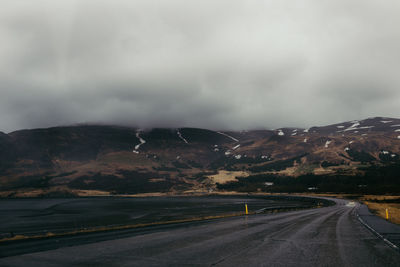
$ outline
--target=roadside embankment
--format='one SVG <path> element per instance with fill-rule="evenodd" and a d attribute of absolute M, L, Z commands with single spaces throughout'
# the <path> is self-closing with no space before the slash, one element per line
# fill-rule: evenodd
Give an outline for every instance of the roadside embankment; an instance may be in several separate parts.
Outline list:
<path fill-rule="evenodd" d="M 390 222 L 371 213 L 371 212 L 366 205 L 360 205 L 357 210 L 357 214 L 360 221 L 363 224 L 376 235 L 380 237 L 388 244 L 392 247 L 399 250 L 400 244 L 400 225 L 397 225 Z"/>

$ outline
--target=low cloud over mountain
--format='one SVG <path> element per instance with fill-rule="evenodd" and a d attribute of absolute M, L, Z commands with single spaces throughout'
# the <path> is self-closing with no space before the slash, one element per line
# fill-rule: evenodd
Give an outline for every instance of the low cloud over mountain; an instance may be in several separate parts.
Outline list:
<path fill-rule="evenodd" d="M 4 131 L 85 122 L 115 123 L 143 127 L 178 127 L 191 126 L 215 129 L 275 128 L 287 126 L 306 127 L 365 117 L 380 116 L 399 117 L 400 90 L 398 49 L 400 39 L 398 11 L 400 7 L 399 1 L 325 1 L 313 0 L 296 2 L 290 1 L 238 1 L 234 0 L 202 1 L 109 1 L 69 0 L 24 2 L 4 0 L 0 12 L 0 94 L 0 129 Z"/>

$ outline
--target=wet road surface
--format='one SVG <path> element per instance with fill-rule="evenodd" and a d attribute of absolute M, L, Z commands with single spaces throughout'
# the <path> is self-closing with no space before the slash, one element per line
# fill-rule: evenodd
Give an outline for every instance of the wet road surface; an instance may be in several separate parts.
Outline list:
<path fill-rule="evenodd" d="M 192 197 L 186 197 L 101 197 L 81 198 L 37 199 L 0 199 L 0 239 L 18 235 L 30 236 L 40 234 L 66 232 L 81 229 L 108 226 L 161 222 L 205 216 L 237 213 L 244 211 L 244 204 L 247 202 L 252 211 L 267 207 L 286 206 L 316 206 L 312 201 L 302 200 L 298 198 L 265 196 L 260 197 L 250 196 L 214 196 Z"/>
<path fill-rule="evenodd" d="M 28 265 L 37 266 L 400 266 L 400 253 L 389 246 L 360 223 L 355 212 L 359 205 L 348 205 L 348 201 L 342 200 L 337 200 L 337 205 L 323 208 L 271 214 L 265 214 L 217 220 L 211 222 L 176 225 L 163 228 L 147 229 L 142 232 L 135 232 L 131 236 L 88 244 L 63 247 L 57 249 L 10 257 L 0 259 L 0 266 L 24 266 Z"/>

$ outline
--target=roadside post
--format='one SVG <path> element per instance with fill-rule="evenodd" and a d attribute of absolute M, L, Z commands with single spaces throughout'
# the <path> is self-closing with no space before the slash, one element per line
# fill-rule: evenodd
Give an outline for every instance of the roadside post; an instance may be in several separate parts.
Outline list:
<path fill-rule="evenodd" d="M 248 215 L 248 207 L 246 202 L 245 205 L 245 214 Z"/>
<path fill-rule="evenodd" d="M 389 213 L 387 207 L 386 209 L 386 218 L 388 221 L 389 217 Z"/>

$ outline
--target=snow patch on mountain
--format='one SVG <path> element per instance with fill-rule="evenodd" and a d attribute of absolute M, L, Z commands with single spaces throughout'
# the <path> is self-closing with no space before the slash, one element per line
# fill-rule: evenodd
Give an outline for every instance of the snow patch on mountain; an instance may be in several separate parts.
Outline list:
<path fill-rule="evenodd" d="M 372 128 L 376 126 L 368 126 L 356 127 L 360 125 L 358 124 L 357 126 L 357 124 L 353 124 L 353 125 L 346 129 L 341 131 L 337 131 L 340 132 L 344 132 L 351 131 L 353 130 L 358 132 L 357 130 L 371 129 Z M 355 127 L 352 126 L 356 125 Z"/>
<path fill-rule="evenodd" d="M 225 136 L 231 139 L 236 142 L 239 142 L 239 140 L 225 133 L 221 132 L 217 132 L 217 133 Z"/>
<path fill-rule="evenodd" d="M 239 148 L 240 146 L 240 144 L 239 144 L 235 146 L 231 149 L 234 150 L 235 150 Z"/>
<path fill-rule="evenodd" d="M 279 136 L 283 136 L 286 134 L 281 130 L 279 128 L 278 132 L 279 130 L 278 134 Z"/>
<path fill-rule="evenodd" d="M 388 121 L 382 120 L 381 123 L 385 123 L 383 124 L 394 122 L 392 121 Z"/>
<path fill-rule="evenodd" d="M 182 140 L 187 144 L 189 144 L 187 140 L 183 137 L 180 131 L 178 129 L 177 133 L 178 137 Z"/>
<path fill-rule="evenodd" d="M 328 148 L 329 144 L 331 144 L 332 141 L 331 140 L 327 140 L 325 144 L 325 148 Z"/>
<path fill-rule="evenodd" d="M 236 157 L 234 158 L 238 160 L 241 159 L 242 156 L 240 154 L 238 155 L 233 156 Z"/>
<path fill-rule="evenodd" d="M 139 140 L 141 142 L 137 145 L 135 147 L 133 151 L 133 153 L 139 154 L 139 151 L 138 151 L 141 145 L 142 145 L 147 142 L 142 138 L 140 136 L 140 131 L 138 131 L 136 132 L 136 136 Z"/>
<path fill-rule="evenodd" d="M 355 129 L 359 126 L 360 126 L 360 122 L 356 121 L 357 122 L 353 122 L 353 124 L 351 126 L 344 130 L 342 131 L 349 131 Z"/>

